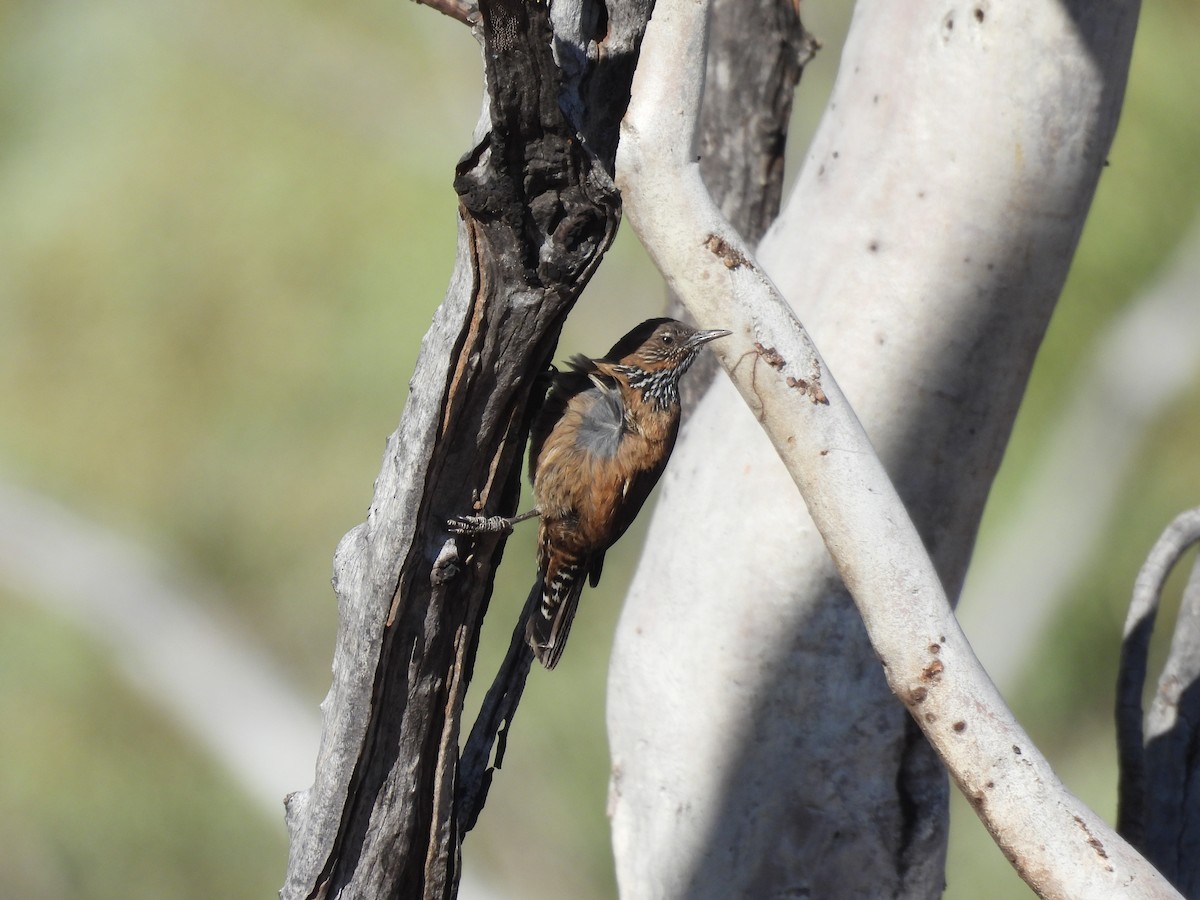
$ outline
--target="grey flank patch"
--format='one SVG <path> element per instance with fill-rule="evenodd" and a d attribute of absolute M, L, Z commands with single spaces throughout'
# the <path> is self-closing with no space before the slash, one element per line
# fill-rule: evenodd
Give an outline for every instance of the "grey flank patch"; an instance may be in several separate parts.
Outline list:
<path fill-rule="evenodd" d="M 603 378 L 592 376 L 594 387 L 588 389 L 587 395 L 593 399 L 593 404 L 588 414 L 584 416 L 576 437 L 576 443 L 579 449 L 601 458 L 610 459 L 617 453 L 624 425 L 624 408 L 618 388 Z"/>

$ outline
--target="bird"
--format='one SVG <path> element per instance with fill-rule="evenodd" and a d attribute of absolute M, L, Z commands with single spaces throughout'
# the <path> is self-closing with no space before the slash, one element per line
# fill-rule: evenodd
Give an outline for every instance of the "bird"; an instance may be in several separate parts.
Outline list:
<path fill-rule="evenodd" d="M 545 669 L 553 669 L 561 658 L 586 581 L 595 588 L 600 578 L 606 552 L 629 528 L 665 469 L 679 430 L 681 411 L 678 383 L 706 343 L 731 334 L 730 330 L 698 330 L 672 318 L 646 319 L 618 340 L 602 358 L 580 355 L 572 357 L 566 370 L 555 373 L 531 428 L 529 472 L 536 507 L 513 518 L 470 516 L 450 520 L 451 530 L 458 533 L 509 532 L 517 522 L 536 517 L 540 520 L 537 544 L 538 573 L 527 604 L 526 641 Z"/>

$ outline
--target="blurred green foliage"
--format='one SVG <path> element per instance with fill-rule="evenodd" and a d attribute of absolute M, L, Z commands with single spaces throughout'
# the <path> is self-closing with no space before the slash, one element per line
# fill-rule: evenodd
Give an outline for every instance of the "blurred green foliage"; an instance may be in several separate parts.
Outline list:
<path fill-rule="evenodd" d="M 112 0 L 86 5 L 53 0 L 3 0 L 0 17 L 0 474 L 54 496 L 97 522 L 134 536 L 185 573 L 218 587 L 237 616 L 317 705 L 327 686 L 336 613 L 328 584 L 333 546 L 365 514 L 384 441 L 399 417 L 419 343 L 445 287 L 454 256 L 456 205 L 450 183 L 454 162 L 469 146 L 481 90 L 478 50 L 463 26 L 402 0 L 371 0 L 338 6 L 288 0 L 243 5 L 227 0 Z M 286 855 L 281 820 L 264 819 L 209 760 L 144 707 L 78 633 L 15 596 L 0 596 L 1 757 L 0 895 L 33 898 L 265 896 L 279 885 Z M 993 527 L 1056 413 L 1089 340 L 1161 264 L 1200 205 L 1200 125 L 1194 95 L 1200 80 L 1200 11 L 1191 1 L 1162 0 L 1145 8 L 1122 126 L 1063 301 L 1049 332 L 988 517 Z M 554 678 L 532 677 L 489 808 L 467 844 L 469 860 L 528 897 L 530 855 L 538 857 L 540 897 L 604 897 L 614 893 L 604 811 L 607 771 L 603 716 L 607 639 L 640 541 L 636 532 L 615 549 L 580 621 L 597 639 L 578 642 Z M 1172 513 L 1200 497 L 1194 391 L 1148 442 L 1102 554 L 1080 585 L 1016 704 L 1074 788 L 1104 813 L 1112 812 L 1111 675 L 1128 586 L 1145 550 Z M 660 287 L 642 253 L 624 232 L 563 335 L 564 352 L 603 350 L 631 321 L 660 309 Z M 958 811 L 949 896 L 1014 897 L 1024 890 L 970 814 Z M 477 671 L 493 670 L 533 573 L 531 529 L 510 541 Z M 847 10 L 814 7 L 806 21 L 827 43 L 802 84 L 793 155 L 803 148 L 831 82 Z"/>
<path fill-rule="evenodd" d="M 1004 462 L 995 483 L 979 539 L 982 548 L 1005 521 L 1028 465 L 1045 446 L 1046 435 L 1069 398 L 1078 370 L 1103 326 L 1154 278 L 1200 211 L 1200 120 L 1194 86 L 1200 82 L 1200 6 L 1188 0 L 1143 4 L 1121 123 L 1067 282 L 1035 366 Z M 1048 756 L 1067 787 L 1111 823 L 1116 817 L 1116 757 L 1112 717 L 1119 645 L 1133 580 L 1151 545 L 1175 514 L 1200 503 L 1200 415 L 1200 385 L 1194 385 L 1170 409 L 1142 446 L 1098 547 L 1039 647 L 1010 702 L 1033 739 Z M 947 897 L 983 900 L 1035 896 L 1019 880 L 960 795 L 954 791 Z M 1182 585 L 1182 573 L 1175 573 L 1166 592 L 1149 673 L 1153 682 L 1168 642 Z"/>
<path fill-rule="evenodd" d="M 0 737 L 0 884 L 0 896 L 21 900 L 76 897 L 157 900 L 164 898 L 269 896 L 280 884 L 286 843 L 278 830 L 267 827 L 225 772 L 134 699 L 94 647 L 40 611 L 0 593 Z"/>

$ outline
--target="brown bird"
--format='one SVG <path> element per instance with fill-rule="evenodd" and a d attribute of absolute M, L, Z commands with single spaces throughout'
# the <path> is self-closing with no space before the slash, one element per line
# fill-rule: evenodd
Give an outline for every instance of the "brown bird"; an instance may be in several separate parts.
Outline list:
<path fill-rule="evenodd" d="M 730 334 L 724 330 L 698 331 L 669 317 L 645 320 L 623 337 L 602 358 L 573 357 L 568 371 L 556 373 L 531 431 L 530 470 L 536 509 L 511 519 L 468 517 L 450 521 L 451 530 L 464 534 L 510 530 L 515 522 L 539 516 L 538 575 L 529 600 L 541 595 L 527 622 L 526 638 L 534 653 L 547 669 L 554 668 L 563 651 L 586 579 L 594 587 L 600 579 L 605 553 L 629 527 L 663 472 L 677 436 L 680 420 L 678 383 L 705 343 Z"/>

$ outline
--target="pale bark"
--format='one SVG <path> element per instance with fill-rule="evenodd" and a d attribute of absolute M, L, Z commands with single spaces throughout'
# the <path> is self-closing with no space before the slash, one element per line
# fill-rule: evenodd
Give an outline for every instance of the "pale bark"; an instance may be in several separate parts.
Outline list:
<path fill-rule="evenodd" d="M 1118 509 L 1118 499 L 1137 473 L 1134 463 L 1150 432 L 1200 373 L 1200 303 L 1200 222 L 1197 218 L 1158 277 L 1122 310 L 1096 339 L 1063 407 L 1022 484 L 1016 506 L 988 546 L 981 546 L 964 586 L 961 618 L 968 635 L 987 636 L 990 643 L 979 653 L 1001 690 L 1014 684 L 1038 655 L 1044 633 L 1054 621 L 1087 562 L 1096 555 Z"/>
<path fill-rule="evenodd" d="M 613 837 L 622 896 L 938 896 L 943 885 L 945 779 L 889 687 L 907 704 L 1009 859 L 1042 896 L 1175 896 L 1159 875 L 1060 784 L 982 672 L 945 603 L 960 587 L 980 514 L 1045 325 L 1064 279 L 1117 121 L 1136 18 L 1136 3 L 1107 3 L 1073 7 L 860 3 L 827 114 L 781 223 L 763 244 L 766 268 L 805 316 L 909 506 L 919 537 L 830 373 L 788 311 L 772 303 L 773 285 L 704 196 L 692 152 L 704 10 L 695 3 L 660 0 L 647 37 L 617 169 L 628 216 L 674 289 L 703 326 L 735 330 L 717 351 L 744 399 L 720 379 L 689 425 L 668 472 L 647 548 L 619 626 L 610 679 Z M 838 572 L 853 591 L 866 631 L 840 586 Z M 788 475 L 801 487 L 812 521 L 798 503 Z"/>

